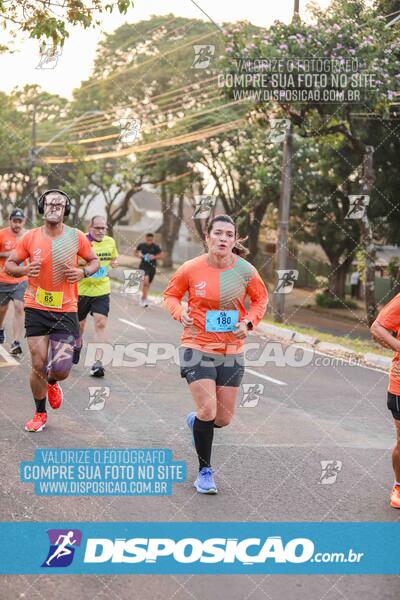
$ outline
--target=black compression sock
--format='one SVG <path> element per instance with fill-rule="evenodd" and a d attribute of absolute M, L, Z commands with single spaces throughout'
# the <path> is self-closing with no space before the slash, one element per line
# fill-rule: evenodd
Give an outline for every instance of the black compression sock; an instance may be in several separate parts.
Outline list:
<path fill-rule="evenodd" d="M 206 467 L 210 467 L 211 454 L 214 428 L 214 420 L 206 421 L 199 420 L 196 416 L 193 426 L 193 431 L 195 446 L 199 461 L 199 469 Z"/>
<path fill-rule="evenodd" d="M 36 412 L 41 413 L 46 413 L 46 398 L 42 398 L 44 399 L 35 399 L 36 411 Z"/>

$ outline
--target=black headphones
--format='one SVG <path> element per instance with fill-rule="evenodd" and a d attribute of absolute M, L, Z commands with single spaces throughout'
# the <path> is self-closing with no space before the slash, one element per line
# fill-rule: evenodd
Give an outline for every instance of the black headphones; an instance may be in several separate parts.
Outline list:
<path fill-rule="evenodd" d="M 44 202 L 47 195 L 51 193 L 58 193 L 62 195 L 62 196 L 66 198 L 66 203 L 65 207 L 64 216 L 66 217 L 70 214 L 71 208 L 71 201 L 68 195 L 64 192 L 58 189 L 52 189 L 45 191 L 40 197 L 37 204 L 38 213 L 42 215 L 44 214 Z"/>

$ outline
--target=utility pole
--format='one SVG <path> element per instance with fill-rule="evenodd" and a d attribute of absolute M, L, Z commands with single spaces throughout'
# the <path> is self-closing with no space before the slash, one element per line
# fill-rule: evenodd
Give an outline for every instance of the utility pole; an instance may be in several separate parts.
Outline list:
<path fill-rule="evenodd" d="M 292 182 L 293 139 L 293 124 L 290 122 L 286 130 L 283 149 L 282 173 L 281 177 L 277 239 L 276 262 L 276 270 L 287 270 L 288 240 L 288 232 Z M 284 321 L 285 293 L 274 293 L 274 321 L 280 323 Z M 294 0 L 293 16 L 292 22 L 299 18 L 299 0 Z"/>
<path fill-rule="evenodd" d="M 277 237 L 277 270 L 283 270 L 287 269 L 288 240 L 288 233 L 292 179 L 293 138 L 292 127 L 292 123 L 290 123 L 287 130 L 284 142 L 283 153 L 283 160 L 281 180 Z M 284 319 L 284 307 L 285 293 L 274 293 L 274 321 L 281 323 Z"/>

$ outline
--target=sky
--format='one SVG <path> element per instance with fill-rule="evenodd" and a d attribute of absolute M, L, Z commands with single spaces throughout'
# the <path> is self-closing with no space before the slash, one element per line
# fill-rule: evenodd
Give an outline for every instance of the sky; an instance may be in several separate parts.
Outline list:
<path fill-rule="evenodd" d="M 105 32 L 110 33 L 125 22 L 133 24 L 154 15 L 172 14 L 192 19 L 196 18 L 205 20 L 209 17 L 217 23 L 247 20 L 258 26 L 269 26 L 274 20 L 289 21 L 293 10 L 293 0 L 247 0 L 243 2 L 228 0 L 135 0 L 135 5 L 125 16 L 118 13 L 105 15 L 100 28 L 85 30 L 77 27 L 72 29 L 54 69 L 38 69 L 39 59 L 39 43 L 20 34 L 14 44 L 14 53 L 0 54 L 0 90 L 8 93 L 16 86 L 34 82 L 48 92 L 71 98 L 73 89 L 79 87 L 80 82 L 88 78 L 91 72 L 97 45 Z M 300 0 L 300 13 L 302 18 L 306 20 L 305 0 Z M 329 5 L 329 0 L 316 0 L 317 4 L 323 7 Z M 5 42 L 4 33 L 0 38 L 1 43 Z"/>

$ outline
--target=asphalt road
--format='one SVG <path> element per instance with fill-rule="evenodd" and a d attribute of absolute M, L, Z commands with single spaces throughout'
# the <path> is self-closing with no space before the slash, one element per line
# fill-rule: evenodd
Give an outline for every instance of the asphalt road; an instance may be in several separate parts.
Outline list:
<path fill-rule="evenodd" d="M 89 387 L 100 384 L 88 375 L 85 352 L 63 387 L 65 398 L 61 411 L 49 413 L 48 428 L 40 434 L 27 434 L 22 427 L 33 413 L 28 382 L 30 365 L 27 351 L 13 366 L 3 349 L 0 358 L 0 381 L 3 410 L 1 448 L 1 519 L 5 521 L 361 521 L 397 521 L 400 514 L 389 507 L 388 496 L 392 482 L 390 451 L 394 437 L 391 418 L 386 408 L 387 374 L 368 368 L 341 364 L 320 355 L 308 356 L 277 344 L 264 366 L 250 366 L 242 383 L 259 385 L 256 406 L 239 407 L 231 427 L 215 432 L 213 458 L 219 494 L 213 497 L 198 496 L 191 484 L 196 475 L 196 460 L 184 418 L 192 406 L 186 385 L 172 359 L 141 367 L 109 366 L 102 384 L 111 388 L 103 410 L 88 410 Z M 400 579 L 396 576 L 41 576 L 1 576 L 0 597 L 5 599 L 24 598 L 47 600 L 54 598 L 92 599 L 195 600 L 211 597 L 215 600 L 282 600 L 351 600 L 394 599 L 399 597 Z M 19 461 L 31 460 L 36 447 L 164 447 L 173 449 L 175 459 L 187 461 L 189 481 L 175 486 L 171 497 L 35 497 L 32 485 L 19 483 Z M 108 330 L 110 342 L 121 347 L 138 342 L 179 344 L 180 326 L 156 303 L 145 309 L 138 306 L 136 297 L 115 292 L 112 297 L 112 311 Z M 342 466 L 334 484 L 321 485 L 321 461 L 336 461 Z M 253 334 L 248 341 L 259 344 L 263 353 L 267 339 Z M 90 322 L 86 338 L 89 343 L 94 333 Z"/>

